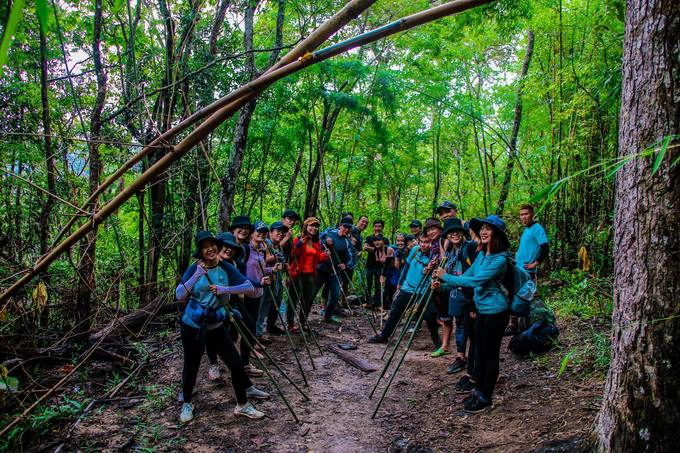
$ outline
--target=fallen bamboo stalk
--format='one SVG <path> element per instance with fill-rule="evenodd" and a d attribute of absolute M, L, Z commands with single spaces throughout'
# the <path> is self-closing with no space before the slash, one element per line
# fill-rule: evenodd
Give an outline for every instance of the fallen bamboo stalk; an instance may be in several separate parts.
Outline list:
<path fill-rule="evenodd" d="M 328 345 L 327 347 L 329 351 L 333 352 L 335 354 L 340 358 L 349 364 L 359 369 L 364 372 L 368 373 L 376 371 L 380 368 L 372 363 L 364 359 L 358 357 L 348 352 L 343 350 L 335 345 Z"/>
<path fill-rule="evenodd" d="M 0 297 L 0 306 L 4 305 L 14 293 L 92 230 L 155 177 L 168 168 L 236 112 L 242 106 L 254 98 L 263 90 L 278 80 L 312 65 L 355 48 L 378 40 L 390 35 L 454 14 L 494 1 L 495 0 L 456 0 L 401 19 L 379 28 L 312 53 L 307 53 L 294 62 L 267 73 L 239 88 L 224 98 L 234 102 L 223 107 L 215 112 L 165 155 L 157 161 L 128 186 L 92 215 L 90 219 L 48 253 L 25 275 L 2 293 Z"/>

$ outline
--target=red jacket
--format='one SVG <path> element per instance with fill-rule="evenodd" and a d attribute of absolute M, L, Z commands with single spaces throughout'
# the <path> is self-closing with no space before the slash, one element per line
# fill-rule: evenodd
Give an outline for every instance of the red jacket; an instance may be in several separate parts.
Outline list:
<path fill-rule="evenodd" d="M 319 241 L 315 241 L 309 238 L 305 238 L 304 242 L 300 237 L 293 238 L 293 249 L 290 261 L 290 274 L 292 278 L 296 278 L 301 274 L 311 274 L 316 273 L 316 267 L 321 262 L 327 261 L 328 257 L 321 249 Z"/>

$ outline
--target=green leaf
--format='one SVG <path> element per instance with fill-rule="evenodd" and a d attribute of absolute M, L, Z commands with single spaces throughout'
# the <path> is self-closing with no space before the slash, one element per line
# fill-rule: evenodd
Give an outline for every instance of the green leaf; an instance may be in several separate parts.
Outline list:
<path fill-rule="evenodd" d="M 20 20 L 25 0 L 16 0 L 13 5 L 7 21 L 0 45 L 0 78 L 3 74 L 5 65 L 7 61 L 8 51 L 18 24 Z"/>
<path fill-rule="evenodd" d="M 630 161 L 630 158 L 624 158 L 620 163 L 616 164 L 612 170 L 608 173 L 607 173 L 606 177 L 609 178 L 613 177 L 618 171 Z"/>
<path fill-rule="evenodd" d="M 671 134 L 663 139 L 661 146 L 657 154 L 657 156 L 652 169 L 652 174 L 655 174 L 658 170 L 662 162 L 667 150 L 672 137 Z"/>
<path fill-rule="evenodd" d="M 114 0 L 113 5 L 112 11 L 114 14 L 120 12 L 123 6 L 124 2 L 124 0 Z"/>
<path fill-rule="evenodd" d="M 574 354 L 574 350 L 570 350 L 561 361 L 559 371 L 557 376 L 559 379 L 564 372 L 565 371 L 568 364 L 571 360 Z"/>
<path fill-rule="evenodd" d="M 47 32 L 48 20 L 48 16 L 49 14 L 47 0 L 36 0 L 36 13 L 42 32 L 45 33 Z"/>

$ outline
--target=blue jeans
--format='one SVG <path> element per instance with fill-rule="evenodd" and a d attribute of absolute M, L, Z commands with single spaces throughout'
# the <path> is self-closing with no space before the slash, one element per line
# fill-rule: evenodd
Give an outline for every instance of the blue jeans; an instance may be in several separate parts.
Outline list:
<path fill-rule="evenodd" d="M 324 314 L 324 318 L 327 319 L 334 315 L 336 309 L 341 296 L 341 288 L 339 280 L 334 273 L 320 272 L 318 275 L 319 279 L 318 284 L 319 288 L 323 287 L 322 295 L 326 298 L 325 293 L 327 293 L 327 300 Z"/>
<path fill-rule="evenodd" d="M 457 352 L 465 354 L 466 350 L 466 345 L 468 338 L 464 323 L 464 316 L 460 315 L 455 317 L 455 338 L 456 342 Z"/>

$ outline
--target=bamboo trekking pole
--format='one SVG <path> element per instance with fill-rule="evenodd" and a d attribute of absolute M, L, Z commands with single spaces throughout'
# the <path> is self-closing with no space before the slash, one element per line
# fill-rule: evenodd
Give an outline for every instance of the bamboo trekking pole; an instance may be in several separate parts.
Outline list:
<path fill-rule="evenodd" d="M 408 330 L 409 325 L 415 315 L 418 307 L 422 307 L 418 316 L 419 318 L 413 332 L 414 336 L 418 331 L 418 327 L 423 317 L 419 315 L 425 312 L 428 303 L 426 301 L 425 306 L 421 305 L 422 301 L 427 297 L 428 302 L 432 295 L 432 290 L 428 288 L 427 290 L 418 297 L 413 305 L 407 320 L 404 324 L 392 351 L 381 372 L 376 382 L 369 395 L 369 399 L 371 400 L 381 380 L 384 376 L 392 362 L 400 344 Z M 446 262 L 447 255 L 445 255 L 440 262 L 438 267 L 442 267 Z M 421 284 L 423 281 L 427 282 L 427 277 L 430 275 L 425 273 L 421 279 Z M 389 346 L 389 339 L 388 344 L 383 353 L 383 357 Z M 402 318 L 405 312 L 405 310 L 402 314 Z"/>
<path fill-rule="evenodd" d="M 300 333 L 306 350 L 312 366 L 312 370 L 317 370 L 309 346 L 306 334 L 305 334 L 299 313 L 297 311 L 297 307 L 292 307 L 292 300 L 290 296 L 290 293 L 287 288 L 285 282 L 281 278 L 281 283 L 284 291 L 288 299 L 289 303 L 293 309 L 293 313 L 294 319 L 300 327 Z M 265 241 L 265 245 L 271 254 L 275 255 L 273 248 Z M 285 275 L 289 275 L 288 274 L 284 267 L 281 272 Z M 279 317 L 284 326 L 284 321 L 281 314 Z M 317 340 L 317 345 L 320 351 L 322 350 Z M 276 309 L 280 311 L 278 305 Z M 316 341 L 316 338 L 313 339 Z"/>
<path fill-rule="evenodd" d="M 302 69 L 365 44 L 370 43 L 403 30 L 407 30 L 426 23 L 488 3 L 495 0 L 456 0 L 403 18 L 386 25 L 312 53 L 307 53 L 295 61 L 271 71 L 237 89 L 223 99 L 226 105 L 215 112 L 158 160 L 128 186 L 91 215 L 89 222 L 84 223 L 74 232 L 57 245 L 18 280 L 0 295 L 0 307 L 4 305 L 13 294 L 91 231 L 107 217 L 115 212 L 127 200 L 147 185 L 154 177 L 167 169 L 229 118 L 243 105 L 255 97 L 264 89 L 279 80 Z"/>
<path fill-rule="evenodd" d="M 307 380 L 306 375 L 300 361 L 296 350 L 295 345 L 288 329 L 284 327 L 284 330 L 291 349 L 293 353 L 294 357 L 302 376 L 305 386 L 309 385 Z M 267 289 L 269 290 L 269 295 L 276 308 L 279 320 L 285 325 L 282 314 L 281 314 L 279 305 L 274 295 L 271 285 L 267 285 Z M 262 264 L 258 259 L 258 264 L 264 276 L 265 275 L 265 271 Z"/>
<path fill-rule="evenodd" d="M 313 369 L 316 370 L 315 364 L 309 348 L 304 327 L 305 325 L 309 330 L 309 335 L 312 339 L 322 355 L 323 355 L 323 351 L 314 333 L 309 325 L 305 315 L 304 325 L 301 314 L 297 312 L 298 308 L 294 306 L 292 307 L 295 311 L 295 316 L 300 328 L 301 335 L 307 347 L 311 364 Z M 287 278 L 286 282 L 293 287 L 293 289 L 296 293 L 297 301 L 303 300 L 297 296 L 299 296 L 294 286 L 295 284 L 288 273 L 284 269 L 284 274 Z M 292 298 L 289 290 L 284 281 L 283 288 L 285 293 L 291 306 L 293 305 L 291 302 Z"/>
<path fill-rule="evenodd" d="M 388 382 L 384 389 L 382 394 L 370 419 L 374 419 L 396 375 L 405 359 L 406 356 L 412 344 L 417 333 L 417 329 L 412 332 L 408 342 L 404 351 L 395 369 L 392 373 Z M 430 294 L 425 303 L 425 305 L 420 313 L 417 323 L 420 324 L 431 301 L 433 292 L 431 290 Z"/>
<path fill-rule="evenodd" d="M 212 297 L 216 297 L 219 303 L 224 305 L 226 308 L 227 315 L 231 323 L 235 327 L 241 338 L 241 341 L 245 341 L 248 346 L 251 350 L 254 350 L 252 343 L 249 342 L 242 328 L 246 324 L 239 324 L 233 314 L 233 309 L 224 295 L 218 297 L 214 295 Z M 274 378 L 263 360 L 258 357 L 257 354 L 253 354 L 256 359 L 273 384 L 297 423 L 300 423 L 299 418 L 283 393 L 280 387 Z M 306 394 L 300 389 L 297 386 L 278 365 L 274 361 L 268 353 L 266 355 L 271 362 L 294 386 L 302 395 L 307 401 L 309 399 Z M 213 281 L 207 273 L 205 275 L 207 280 L 210 285 L 214 285 Z"/>
<path fill-rule="evenodd" d="M 320 242 L 326 249 L 329 253 L 329 261 L 333 274 L 337 280 L 341 295 L 341 300 L 345 301 L 349 315 L 354 322 L 356 330 L 359 337 L 361 337 L 362 333 L 357 321 L 354 316 L 350 306 L 346 299 L 346 295 L 342 286 L 342 280 L 333 262 L 332 256 L 332 252 L 335 252 L 335 255 L 339 263 L 340 261 L 338 255 L 333 246 L 328 248 L 324 242 Z M 323 316 L 326 317 L 327 313 Z M 337 304 L 340 306 L 342 304 Z"/>

